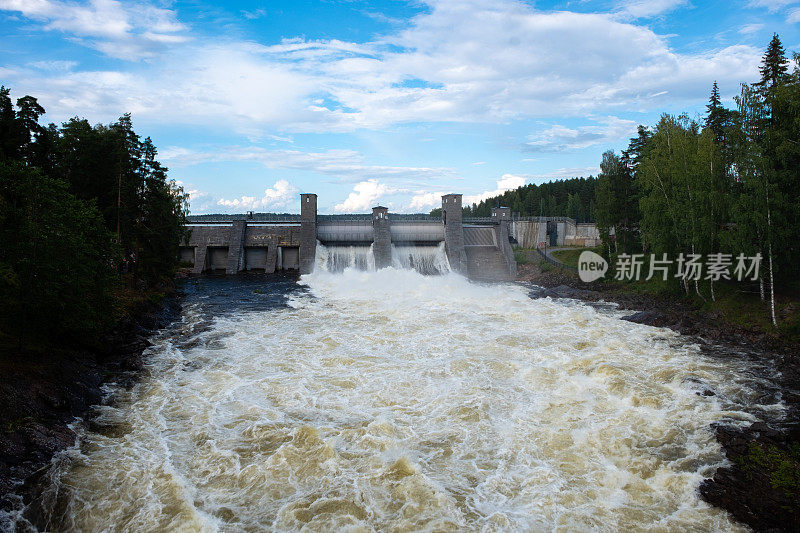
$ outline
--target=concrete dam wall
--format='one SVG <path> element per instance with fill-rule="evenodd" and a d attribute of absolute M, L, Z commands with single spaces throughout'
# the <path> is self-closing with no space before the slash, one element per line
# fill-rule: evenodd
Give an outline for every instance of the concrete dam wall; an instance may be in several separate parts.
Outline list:
<path fill-rule="evenodd" d="M 408 268 L 439 261 L 437 250 L 443 247 L 449 270 L 459 272 L 474 280 L 491 281 L 513 280 L 516 275 L 516 267 L 509 239 L 509 224 L 511 213 L 509 208 L 494 208 L 490 219 L 475 221 L 462 221 L 462 197 L 459 193 L 442 196 L 442 219 L 414 218 L 390 214 L 385 206 L 375 206 L 371 214 L 348 217 L 318 215 L 316 194 L 301 194 L 301 215 L 274 217 L 259 215 L 202 215 L 189 217 L 189 236 L 182 243 L 180 251 L 182 262 L 192 265 L 193 273 L 198 274 L 209 271 L 223 271 L 228 274 L 251 270 L 270 273 L 279 270 L 298 270 L 302 273 L 311 273 L 315 268 L 318 246 L 354 248 L 348 254 L 360 257 L 357 264 L 377 269 L 391 266 Z M 368 252 L 369 260 L 362 259 Z"/>

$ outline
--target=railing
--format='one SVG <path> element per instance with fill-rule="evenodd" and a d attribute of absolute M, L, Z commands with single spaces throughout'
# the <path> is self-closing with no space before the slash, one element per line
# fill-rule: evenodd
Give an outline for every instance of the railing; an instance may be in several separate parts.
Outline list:
<path fill-rule="evenodd" d="M 254 223 L 301 223 L 301 214 L 248 213 L 247 214 L 214 214 L 192 215 L 187 216 L 187 224 L 202 224 L 229 223 L 242 220 Z M 317 216 L 317 223 L 325 223 L 349 221 L 372 221 L 372 214 L 326 214 Z M 423 214 L 401 214 L 389 213 L 389 219 L 393 221 L 441 223 L 442 219 Z"/>
<path fill-rule="evenodd" d="M 559 222 L 565 222 L 573 224 L 577 224 L 575 220 L 569 217 L 560 216 L 554 217 L 523 216 L 515 216 L 509 221 L 512 222 L 521 221 L 540 222 L 554 221 Z"/>
<path fill-rule="evenodd" d="M 230 223 L 236 221 L 246 221 L 256 223 L 299 223 L 302 216 L 293 214 L 281 214 L 255 213 L 253 214 L 219 214 L 197 215 L 190 215 L 186 217 L 188 224 L 201 224 Z"/>
<path fill-rule="evenodd" d="M 578 272 L 578 268 L 570 265 L 567 265 L 549 256 L 540 248 L 536 248 L 536 250 L 542 258 L 543 258 L 549 263 L 557 267 L 569 270 L 574 272 Z"/>
<path fill-rule="evenodd" d="M 193 215 L 187 216 L 187 223 L 194 224 L 228 223 L 243 220 L 258 223 L 299 223 L 302 216 L 298 214 L 250 213 L 244 214 L 215 214 Z M 442 218 L 423 214 L 411 214 L 389 213 L 389 219 L 393 221 L 442 223 Z M 325 214 L 317 216 L 317 222 L 335 222 L 352 220 L 357 221 L 371 220 L 372 214 Z M 509 222 L 525 221 L 536 222 L 543 222 L 552 221 L 576 224 L 575 220 L 569 217 L 556 217 L 512 216 Z M 497 217 L 463 217 L 462 222 L 466 224 L 494 224 L 498 222 Z"/>

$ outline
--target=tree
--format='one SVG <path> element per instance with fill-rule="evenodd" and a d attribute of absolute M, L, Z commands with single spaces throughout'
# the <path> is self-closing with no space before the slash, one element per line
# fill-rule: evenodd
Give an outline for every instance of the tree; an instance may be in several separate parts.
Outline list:
<path fill-rule="evenodd" d="M 2 208 L 0 238 L 2 280 L 0 291 L 4 304 L 1 308 L 3 330 L 18 337 L 21 344 L 27 336 L 69 335 L 78 336 L 96 332 L 106 325 L 111 313 L 110 289 L 115 279 L 114 264 L 115 254 L 109 235 L 97 210 L 91 203 L 82 202 L 69 193 L 63 182 L 45 176 L 37 169 L 24 166 L 21 162 L 0 163 L 0 204 Z"/>
<path fill-rule="evenodd" d="M 788 74 L 788 62 L 785 51 L 778 35 L 774 34 L 763 57 L 761 66 L 759 68 L 761 79 L 757 85 L 764 91 L 769 91 L 776 86 L 784 83 Z"/>
<path fill-rule="evenodd" d="M 638 195 L 631 171 L 623 157 L 618 156 L 612 151 L 608 151 L 603 154 L 601 165 L 601 171 L 595 191 L 596 199 L 596 213 L 598 229 L 604 242 L 610 243 L 610 232 L 613 227 L 615 237 L 615 244 L 625 252 L 634 251 L 639 217 L 637 206 Z"/>
<path fill-rule="evenodd" d="M 0 332 L 17 334 L 21 340 L 27 335 L 82 335 L 100 330 L 112 315 L 109 302 L 121 277 L 118 271 L 121 257 L 136 257 L 136 276 L 151 286 L 174 273 L 187 210 L 187 197 L 179 186 L 167 180 L 167 171 L 156 159 L 157 150 L 149 137 L 143 141 L 135 132 L 129 115 L 123 115 L 115 124 L 92 126 L 84 119 L 74 118 L 59 127 L 54 124 L 44 127 L 38 123 L 45 111 L 33 96 L 18 98 L 15 111 L 8 88 L 0 87 L 0 266 L 0 295 L 7 304 L 0 311 Z M 112 232 L 118 236 L 113 244 L 110 238 Z M 141 286 L 134 277 L 131 286 Z"/>

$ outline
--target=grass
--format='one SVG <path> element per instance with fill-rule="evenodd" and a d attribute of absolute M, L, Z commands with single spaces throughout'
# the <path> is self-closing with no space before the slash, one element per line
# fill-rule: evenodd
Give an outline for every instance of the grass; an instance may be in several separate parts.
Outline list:
<path fill-rule="evenodd" d="M 590 248 L 573 248 L 561 250 L 557 250 L 551 253 L 553 257 L 565 265 L 577 268 L 580 255 L 585 251 L 591 251 L 598 254 L 602 254 L 602 246 L 598 247 Z"/>
<path fill-rule="evenodd" d="M 674 278 L 663 280 L 659 274 L 649 280 L 644 279 L 649 271 L 649 266 L 646 260 L 642 267 L 642 278 L 638 281 L 619 281 L 607 278 L 604 283 L 610 290 L 625 294 L 636 294 L 647 295 L 667 300 L 687 302 L 704 315 L 716 315 L 732 326 L 769 335 L 787 340 L 800 342 L 800 298 L 794 288 L 788 287 L 787 293 L 776 298 L 777 329 L 772 323 L 769 302 L 761 302 L 758 285 L 754 282 L 736 281 L 719 281 L 714 283 L 714 300 L 711 296 L 711 286 L 709 281 L 703 280 L 698 285 L 700 294 L 699 296 L 692 281 L 689 286 L 689 294 L 686 294 L 681 284 Z"/>

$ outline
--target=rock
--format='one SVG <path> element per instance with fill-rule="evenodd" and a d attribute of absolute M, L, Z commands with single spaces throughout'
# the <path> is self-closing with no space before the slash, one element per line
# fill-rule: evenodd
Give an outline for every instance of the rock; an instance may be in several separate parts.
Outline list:
<path fill-rule="evenodd" d="M 623 317 L 620 319 L 632 322 L 652 326 L 663 326 L 665 323 L 665 316 L 659 313 L 652 311 L 640 311 Z"/>
<path fill-rule="evenodd" d="M 534 286 L 529 293 L 529 296 L 531 299 L 548 298 L 546 297 L 555 298 L 559 297 L 557 293 L 556 293 L 550 289 L 544 287 Z"/>

